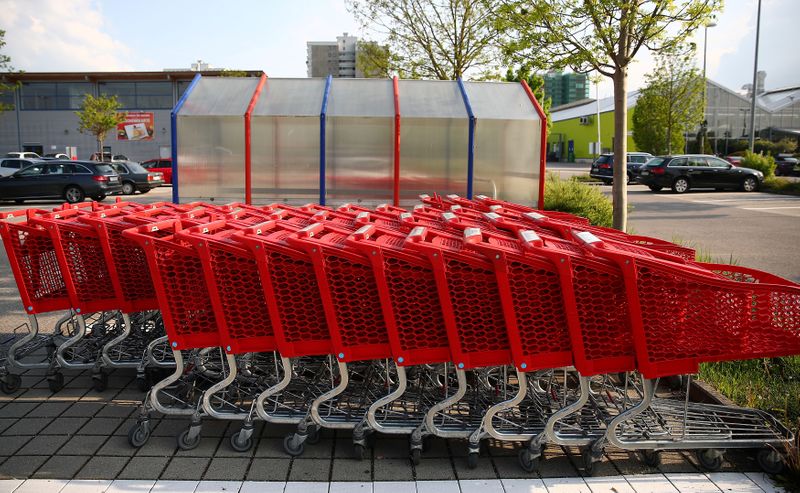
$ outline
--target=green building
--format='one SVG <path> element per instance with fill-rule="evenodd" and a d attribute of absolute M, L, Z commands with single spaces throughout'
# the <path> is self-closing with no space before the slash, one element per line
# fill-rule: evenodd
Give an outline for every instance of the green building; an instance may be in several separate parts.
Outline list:
<path fill-rule="evenodd" d="M 589 97 L 589 82 L 586 74 L 564 73 L 553 71 L 543 74 L 545 95 L 551 99 L 553 107 L 568 104 L 585 99 Z"/>

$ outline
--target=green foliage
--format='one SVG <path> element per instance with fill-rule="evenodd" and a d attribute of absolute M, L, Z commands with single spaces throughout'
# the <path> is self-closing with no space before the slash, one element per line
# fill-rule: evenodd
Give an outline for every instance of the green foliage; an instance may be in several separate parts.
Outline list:
<path fill-rule="evenodd" d="M 220 71 L 219 76 L 222 77 L 247 77 L 248 73 L 246 71 L 238 70 L 224 69 Z"/>
<path fill-rule="evenodd" d="M 776 168 L 775 158 L 769 155 L 758 154 L 747 151 L 744 155 L 744 159 L 742 162 L 741 167 L 754 169 L 762 172 L 765 178 L 774 177 L 774 172 Z"/>
<path fill-rule="evenodd" d="M 10 64 L 11 60 L 9 56 L 0 53 L 0 72 L 4 72 L 6 73 L 15 71 Z M 14 84 L 0 81 L 0 94 L 8 92 L 13 92 L 19 85 L 19 83 Z M 5 103 L 0 103 L 0 115 L 4 111 L 13 109 L 13 105 Z M 4 40 L 5 32 L 4 30 L 0 30 L 0 50 L 7 44 Z"/>
<path fill-rule="evenodd" d="M 537 100 L 540 104 L 547 118 L 547 126 L 548 134 L 551 129 L 552 125 L 550 114 L 552 99 L 544 93 L 544 79 L 539 75 L 533 72 L 529 65 L 523 65 L 515 70 L 510 67 L 507 70 L 504 80 L 508 82 L 518 82 L 525 80 L 532 91 Z"/>
<path fill-rule="evenodd" d="M 556 175 L 552 173 L 547 173 L 545 184 L 544 206 L 545 210 L 549 210 L 565 212 L 588 218 L 594 225 L 610 227 L 613 221 L 613 214 L 611 201 L 602 193 L 598 187 L 587 185 L 577 180 L 562 180 Z"/>
<path fill-rule="evenodd" d="M 633 139 L 640 150 L 657 155 L 670 154 L 683 151 L 684 145 L 684 132 L 695 128 L 701 123 L 703 116 L 703 78 L 694 64 L 693 50 L 666 50 L 657 56 L 657 63 L 654 71 L 647 75 L 647 84 L 641 91 L 632 117 L 633 125 Z"/>
<path fill-rule="evenodd" d="M 388 45 L 383 45 L 374 41 L 362 40 L 358 42 L 356 65 L 357 70 L 363 73 L 365 78 L 390 78 L 394 66 L 396 66 L 398 61 L 393 57 Z"/>
<path fill-rule="evenodd" d="M 791 181 L 785 178 L 772 176 L 765 179 L 760 190 L 767 192 L 790 195 L 800 195 L 800 182 L 795 181 Z"/>
<path fill-rule="evenodd" d="M 95 136 L 98 144 L 98 152 L 102 152 L 102 144 L 108 132 L 116 128 L 117 125 L 125 121 L 126 114 L 119 112 L 120 104 L 117 100 L 116 96 L 101 96 L 96 98 L 90 94 L 86 94 L 82 103 L 80 111 L 75 112 L 79 119 L 79 126 L 78 130 L 82 133 L 87 133 Z"/>
<path fill-rule="evenodd" d="M 764 139 L 756 139 L 754 142 L 754 152 L 775 156 L 779 154 L 793 154 L 797 149 L 797 141 L 790 138 L 785 138 L 775 142 Z M 749 150 L 749 140 L 740 139 L 729 143 L 730 155 L 744 155 L 745 151 Z"/>
<path fill-rule="evenodd" d="M 402 78 L 425 78 L 445 80 L 453 80 L 471 73 L 486 74 L 494 70 L 498 57 L 496 42 L 498 33 L 492 21 L 493 3 L 481 0 L 346 0 L 347 7 L 365 29 L 386 40 L 391 55 L 389 59 L 390 71 L 395 71 Z"/>

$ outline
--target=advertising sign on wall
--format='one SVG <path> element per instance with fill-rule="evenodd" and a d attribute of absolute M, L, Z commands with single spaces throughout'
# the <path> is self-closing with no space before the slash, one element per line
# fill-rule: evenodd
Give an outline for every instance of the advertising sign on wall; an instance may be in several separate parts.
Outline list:
<path fill-rule="evenodd" d="M 125 121 L 117 125 L 117 141 L 123 141 L 152 140 L 154 130 L 154 113 L 150 112 L 128 112 Z"/>

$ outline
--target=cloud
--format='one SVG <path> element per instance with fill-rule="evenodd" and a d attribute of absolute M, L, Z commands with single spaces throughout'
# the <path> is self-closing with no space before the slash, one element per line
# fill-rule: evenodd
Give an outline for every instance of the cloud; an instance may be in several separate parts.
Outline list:
<path fill-rule="evenodd" d="M 134 69 L 127 61 L 131 59 L 132 49 L 105 31 L 108 25 L 99 6 L 90 0 L 27 0 L 5 2 L 0 10 L 0 27 L 6 31 L 6 42 L 5 53 L 11 57 L 14 68 L 29 71 L 124 71 Z"/>

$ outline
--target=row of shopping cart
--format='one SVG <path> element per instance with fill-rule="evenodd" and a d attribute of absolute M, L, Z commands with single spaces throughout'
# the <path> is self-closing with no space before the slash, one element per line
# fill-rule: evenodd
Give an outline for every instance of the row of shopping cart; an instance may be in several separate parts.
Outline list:
<path fill-rule="evenodd" d="M 649 465 L 657 464 L 661 450 L 694 449 L 701 464 L 712 471 L 720 467 L 724 448 L 750 448 L 768 472 L 781 468 L 781 448 L 793 439 L 791 432 L 770 414 L 752 409 L 690 402 L 691 376 L 682 379 L 682 397 L 656 395 L 659 378 L 694 374 L 702 362 L 800 354 L 800 285 L 748 268 L 694 262 L 694 251 L 668 242 L 589 225 L 584 219 L 483 197 L 423 196 L 413 211 L 382 205 L 373 210 L 348 204 L 335 209 L 321 206 L 116 203 L 52 211 L 30 210 L 0 215 L 0 230 L 30 323 L 7 351 L 3 390 L 15 390 L 18 369 L 44 366 L 56 391 L 61 368 L 91 368 L 101 389 L 106 368 L 136 367 L 144 387 L 149 373 L 173 369 L 150 389 L 128 441 L 141 447 L 150 436 L 152 411 L 189 418 L 189 425 L 178 437 L 179 448 L 192 449 L 200 442 L 203 418 L 239 420 L 242 428 L 231 436 L 230 445 L 238 451 L 252 447 L 255 421 L 296 425 L 298 430 L 283 441 L 286 452 L 296 456 L 325 429 L 352 429 L 355 454 L 362 457 L 374 432 L 408 436 L 412 461 L 419 462 L 428 436 L 468 440 L 468 465 L 475 467 L 484 438 L 525 443 L 518 454 L 521 467 L 535 471 L 547 443 L 580 447 L 589 472 L 607 445 L 640 452 Z M 54 334 L 39 335 L 36 314 L 70 310 Z M 38 355 L 45 360 L 25 364 L 25 357 Z"/>

